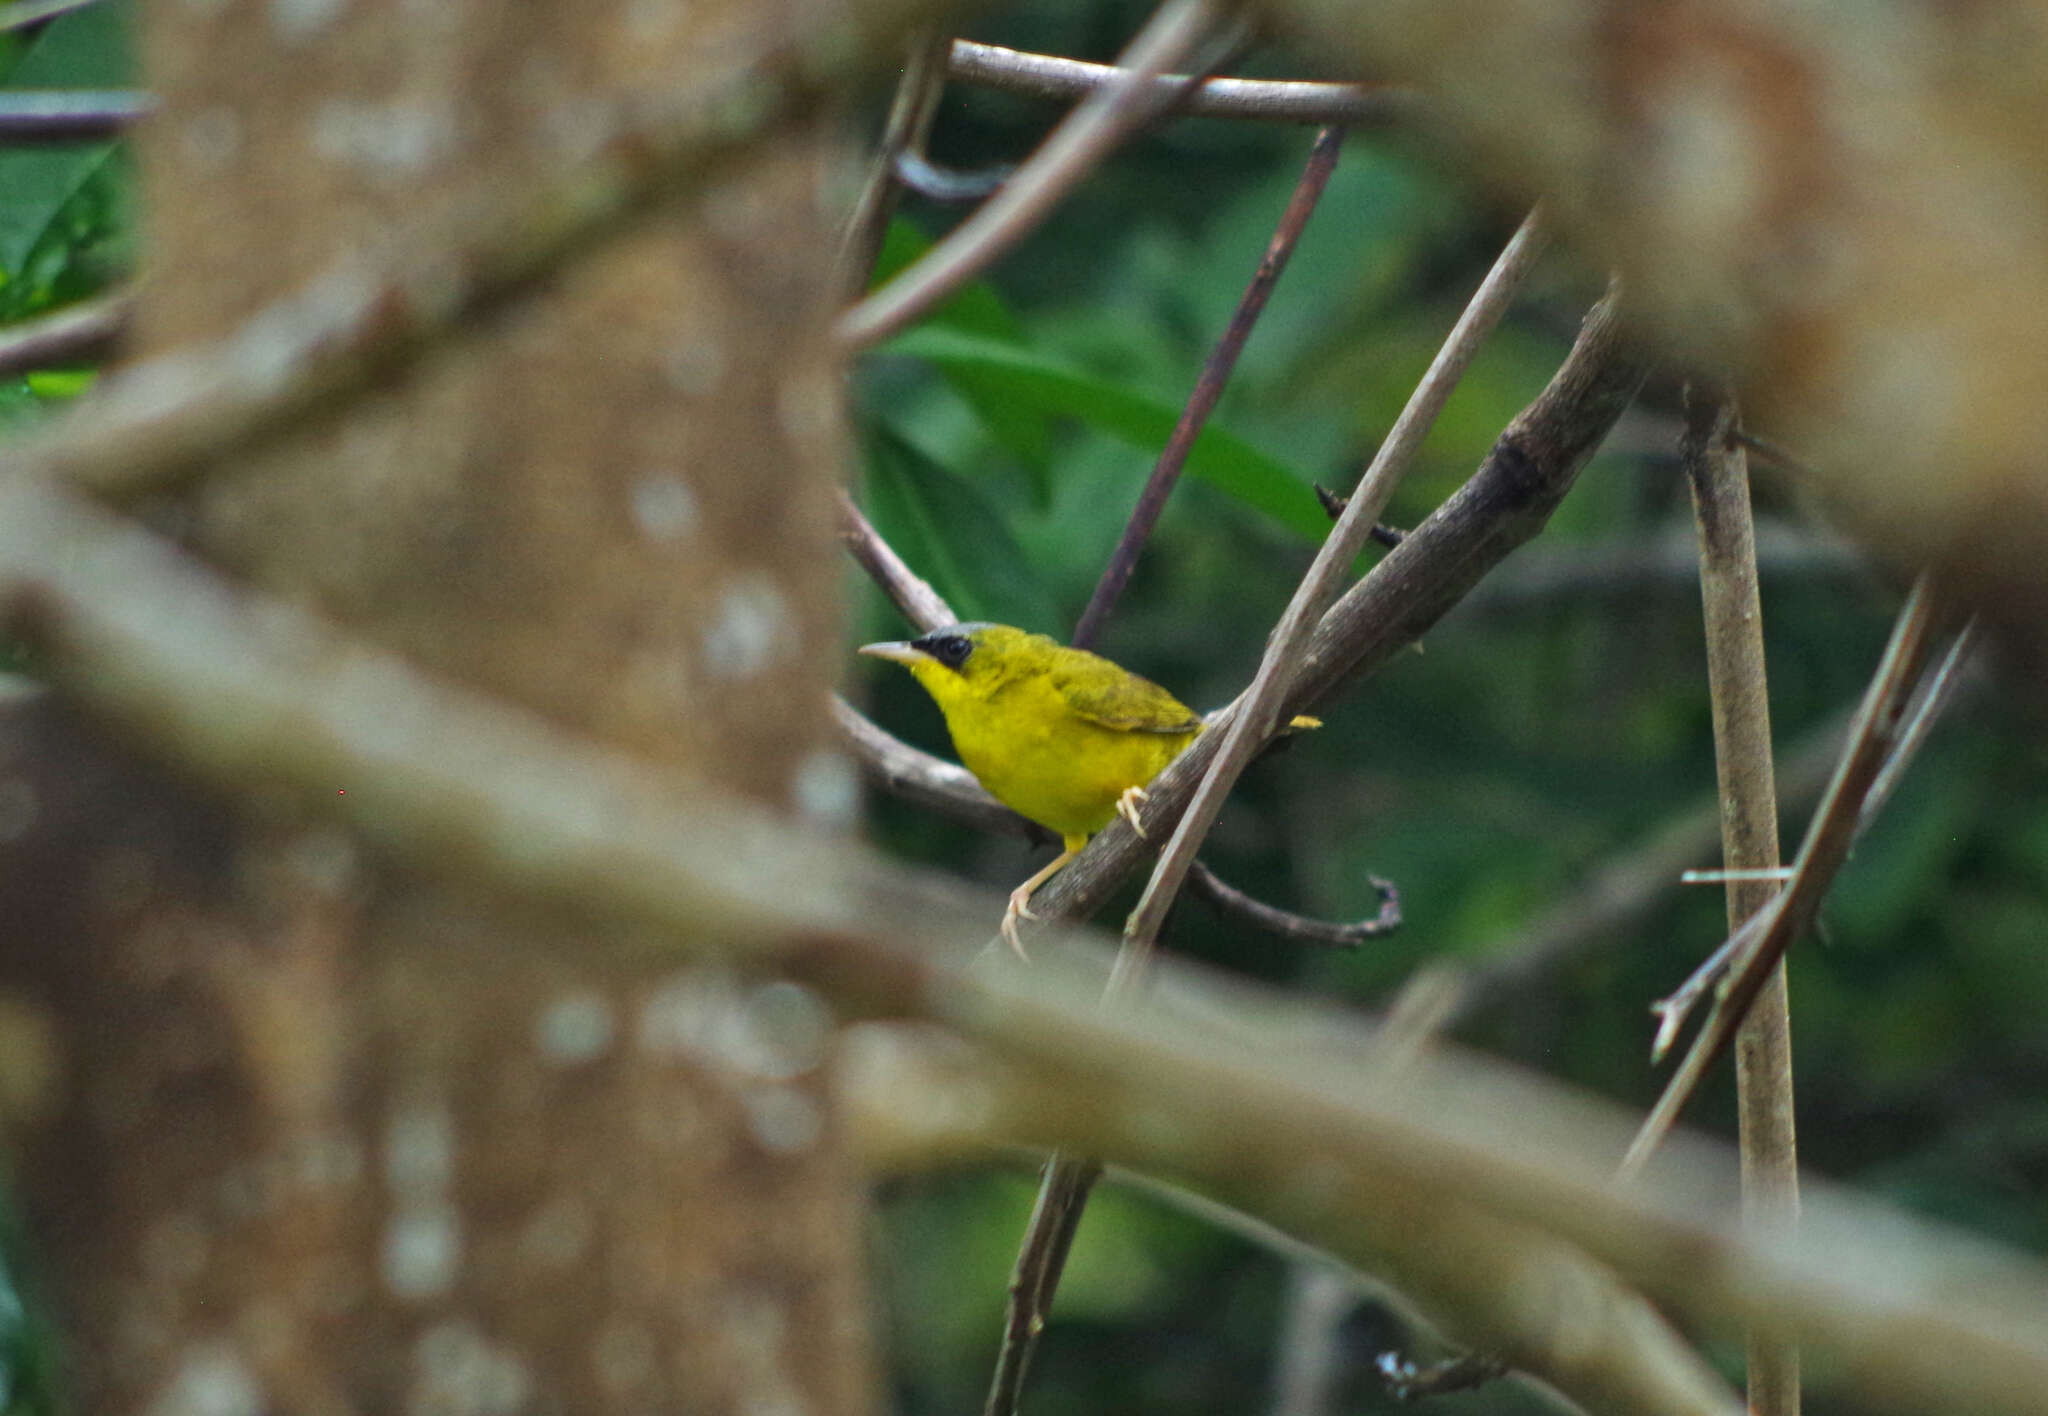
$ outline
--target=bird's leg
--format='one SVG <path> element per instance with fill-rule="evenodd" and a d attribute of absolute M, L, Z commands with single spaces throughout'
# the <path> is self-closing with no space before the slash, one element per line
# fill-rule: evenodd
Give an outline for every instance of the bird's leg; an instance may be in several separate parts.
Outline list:
<path fill-rule="evenodd" d="M 1029 962 L 1018 933 L 1018 919 L 1037 919 L 1028 909 L 1028 901 L 1034 892 L 1075 857 L 1079 848 L 1071 846 L 1024 882 L 1011 893 L 999 931 L 1001 935 L 1020 959 Z"/>
<path fill-rule="evenodd" d="M 1133 828 L 1140 837 L 1144 839 L 1147 835 L 1139 816 L 1138 804 L 1149 800 L 1148 794 L 1143 787 L 1134 785 L 1121 794 L 1116 805 L 1117 814 L 1123 817 Z"/>

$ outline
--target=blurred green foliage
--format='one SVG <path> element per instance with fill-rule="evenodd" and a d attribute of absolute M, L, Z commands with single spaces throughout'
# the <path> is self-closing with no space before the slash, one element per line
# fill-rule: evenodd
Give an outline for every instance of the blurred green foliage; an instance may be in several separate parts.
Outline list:
<path fill-rule="evenodd" d="M 1370 873 L 1399 882 L 1409 923 L 1398 936 L 1351 953 L 1316 953 L 1251 936 L 1190 903 L 1168 923 L 1169 947 L 1371 1010 L 1426 961 L 1485 966 L 1602 865 L 1680 815 L 1711 809 L 1714 768 L 1696 585 L 1650 565 L 1634 583 L 1571 589 L 1571 560 L 1691 531 L 1671 384 L 1647 394 L 1531 548 L 1568 572 L 1544 592 L 1479 599 L 1324 713 L 1328 726 L 1253 768 L 1203 854 L 1227 877 L 1278 903 L 1328 917 L 1370 913 Z M 1069 634 L 1179 405 L 1252 272 L 1308 151 L 1309 131 L 1182 119 L 1127 147 L 989 279 L 863 362 L 858 383 L 870 515 L 961 612 Z M 2030 734 L 1979 695 L 1955 709 L 1856 856 L 1792 968 L 1803 1156 L 1809 1166 L 2011 1243 L 2048 1246 L 2048 1036 L 2036 1019 L 2048 990 L 2048 772 Z M 1485 206 L 1416 136 L 1355 134 L 1234 379 L 1100 647 L 1202 707 L 1238 691 L 1322 529 L 1310 482 L 1349 487 L 1519 214 Z M 1025 1403 L 1031 1412 L 1234 1412 L 1267 1404 L 1287 1284 L 1281 1260 L 1114 1188 L 1091 1204 Z M 1005 1282 L 1034 1184 L 1021 1168 L 895 1181 L 886 1188 L 878 1239 L 899 1408 L 918 1415 L 974 1408 L 993 1357 Z M 1647 1065 L 1651 1002 L 1674 986 L 1722 933 L 1720 892 L 1673 889 L 1653 920 L 1623 937 L 1595 938 L 1540 980 L 1467 1022 L 1462 1039 L 1630 1103 L 1648 1104 L 1663 1077 Z M 1876 573 L 1766 569 L 1765 603 L 1776 739 L 1789 748 L 1856 701 L 1899 597 Z M 1461 482 L 1561 359 L 1598 275 L 1554 255 L 1453 398 L 1387 519 L 1411 525 Z M 968 169 L 1019 160 L 1058 115 L 1050 105 L 952 86 L 932 141 L 936 158 Z M 1007 888 L 1043 856 L 877 799 L 872 828 L 891 850 Z M 1071 2 L 991 15 L 972 38 L 1105 59 L 1144 17 L 1136 5 Z M 938 713 L 902 673 L 862 660 L 853 684 L 883 724 L 945 754 Z M 1344 1411 L 1390 1409 L 1368 1368 L 1399 1327 L 1369 1304 L 1344 1326 Z M 957 214 L 908 198 L 882 264 L 884 277 L 945 231 Z M 852 578 L 856 637 L 897 637 L 902 624 L 873 589 Z M 1442 1402 L 1447 1412 L 1538 1410 L 1526 1392 L 1502 1385 Z M 1803 509 L 1759 467 L 1760 515 L 1800 523 Z M 1722 1076 L 1692 1122 L 1732 1133 L 1732 1085 Z M 1298 55 L 1256 52 L 1239 72 L 1311 73 Z M 1805 821 L 1787 813 L 1787 851 Z"/>

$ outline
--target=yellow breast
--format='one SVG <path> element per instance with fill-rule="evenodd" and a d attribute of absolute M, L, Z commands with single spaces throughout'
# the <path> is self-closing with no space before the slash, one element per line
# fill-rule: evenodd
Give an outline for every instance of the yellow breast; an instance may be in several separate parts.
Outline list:
<path fill-rule="evenodd" d="M 1198 734 L 1125 730 L 1103 726 L 1077 715 L 1047 678 L 1030 675 L 1005 682 L 986 696 L 934 690 L 961 760 L 993 795 L 1022 815 L 1058 833 L 1072 846 L 1101 828 L 1115 815 L 1118 799 L 1130 788 L 1147 784 Z"/>

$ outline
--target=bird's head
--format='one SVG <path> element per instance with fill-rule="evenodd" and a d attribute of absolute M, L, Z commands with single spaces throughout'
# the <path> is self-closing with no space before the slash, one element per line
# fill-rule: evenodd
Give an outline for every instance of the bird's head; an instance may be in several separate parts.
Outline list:
<path fill-rule="evenodd" d="M 1034 649 L 1054 647 L 1049 639 L 1010 626 L 990 623 L 961 623 L 938 628 L 913 640 L 875 643 L 861 646 L 859 653 L 904 664 L 941 705 L 967 695 L 983 692 L 1029 663 Z"/>

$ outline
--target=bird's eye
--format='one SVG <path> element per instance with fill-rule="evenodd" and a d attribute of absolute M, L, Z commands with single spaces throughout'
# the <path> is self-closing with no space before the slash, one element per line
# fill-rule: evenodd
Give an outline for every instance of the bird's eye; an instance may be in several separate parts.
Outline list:
<path fill-rule="evenodd" d="M 916 641 L 914 647 L 922 650 L 948 668 L 959 669 L 972 652 L 972 642 L 967 636 L 958 634 L 935 634 Z"/>

